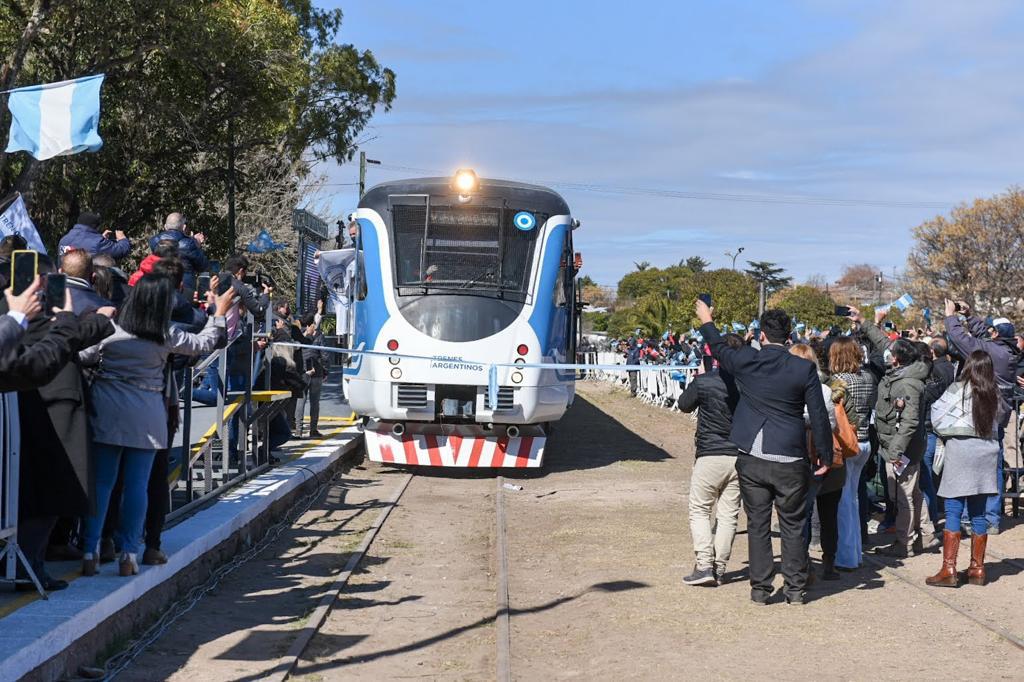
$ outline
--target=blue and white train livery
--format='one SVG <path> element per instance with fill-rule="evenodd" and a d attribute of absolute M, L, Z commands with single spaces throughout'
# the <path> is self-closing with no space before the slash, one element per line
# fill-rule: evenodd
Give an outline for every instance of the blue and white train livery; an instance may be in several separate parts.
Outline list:
<path fill-rule="evenodd" d="M 576 332 L 574 222 L 565 201 L 551 189 L 514 182 L 479 179 L 473 171 L 461 170 L 454 177 L 406 180 L 378 185 L 365 194 L 356 213 L 360 254 L 356 276 L 352 347 L 387 354 L 358 356 L 346 371 L 347 394 L 353 411 L 366 418 L 365 435 L 370 460 L 405 464 L 474 467 L 537 467 L 542 462 L 546 425 L 559 419 L 574 399 L 574 373 L 531 366 L 574 361 Z M 497 367 L 497 404 L 487 400 L 491 364 Z"/>

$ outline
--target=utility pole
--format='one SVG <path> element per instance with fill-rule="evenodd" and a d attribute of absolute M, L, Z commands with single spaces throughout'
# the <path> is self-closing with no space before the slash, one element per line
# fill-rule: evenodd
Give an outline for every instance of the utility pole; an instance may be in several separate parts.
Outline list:
<path fill-rule="evenodd" d="M 364 151 L 360 151 L 359 172 L 359 197 L 361 198 L 365 194 L 366 168 L 367 164 L 380 165 L 381 163 L 379 160 L 369 159 Z"/>
<path fill-rule="evenodd" d="M 228 222 L 230 245 L 229 253 L 234 253 L 236 246 L 235 190 L 235 148 L 233 116 L 229 116 L 228 121 L 228 184 L 227 189 L 228 211 Z"/>
<path fill-rule="evenodd" d="M 876 306 L 881 303 L 881 297 L 883 284 L 883 280 L 884 276 L 881 270 L 876 277 L 877 289 L 876 302 Z"/>
<path fill-rule="evenodd" d="M 766 289 L 765 280 L 761 279 L 759 282 L 759 294 L 758 315 L 759 319 L 764 313 L 766 305 Z"/>

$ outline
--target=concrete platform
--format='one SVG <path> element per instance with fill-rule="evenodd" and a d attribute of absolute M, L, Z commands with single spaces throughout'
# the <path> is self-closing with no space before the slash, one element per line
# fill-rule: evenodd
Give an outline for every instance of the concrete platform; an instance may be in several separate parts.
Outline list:
<path fill-rule="evenodd" d="M 142 567 L 139 575 L 132 578 L 118 577 L 116 563 L 102 565 L 99 575 L 89 578 L 77 576 L 77 569 L 67 565 L 73 579 L 67 590 L 52 593 L 47 601 L 31 595 L 8 595 L 0 622 L 0 680 L 15 680 L 27 675 L 35 679 L 58 679 L 74 671 L 79 664 L 88 663 L 147 623 L 168 604 L 251 541 L 295 500 L 303 490 L 313 489 L 319 474 L 332 470 L 344 456 L 357 450 L 362 437 L 353 426 L 325 428 L 325 438 L 318 441 L 292 441 L 285 450 L 295 458 L 228 492 L 163 534 L 163 546 L 169 557 L 167 566 Z"/>

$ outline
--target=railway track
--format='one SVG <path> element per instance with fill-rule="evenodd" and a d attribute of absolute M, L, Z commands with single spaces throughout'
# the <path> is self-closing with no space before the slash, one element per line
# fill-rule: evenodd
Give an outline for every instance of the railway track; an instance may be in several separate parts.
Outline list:
<path fill-rule="evenodd" d="M 284 681 L 293 673 L 304 653 L 326 622 L 333 606 L 345 590 L 349 580 L 365 557 L 374 540 L 392 512 L 398 505 L 416 474 L 410 471 L 399 481 L 392 494 L 361 542 L 331 586 L 310 615 L 306 624 L 297 634 L 289 650 L 265 679 L 270 680 Z M 509 682 L 511 678 L 511 637 L 509 596 L 507 538 L 504 499 L 505 481 L 503 476 L 496 476 L 495 509 L 496 549 L 497 559 L 495 624 L 496 632 L 496 664 L 495 677 L 500 682 Z"/>
<path fill-rule="evenodd" d="M 298 633 L 289 652 L 278 665 L 269 679 L 284 680 L 294 671 L 307 648 L 327 620 L 332 607 L 345 590 L 348 580 L 363 560 L 382 527 L 417 475 L 411 472 L 402 477 L 376 520 L 364 537 L 362 543 L 309 618 L 307 625 Z M 501 682 L 512 680 L 512 652 L 509 593 L 508 547 L 505 513 L 505 478 L 497 475 L 495 482 L 496 585 L 494 622 L 496 635 L 495 678 Z M 881 572 L 915 589 L 922 595 L 959 617 L 964 618 L 1019 650 L 1024 650 L 1024 639 L 961 603 L 955 598 L 956 592 L 947 589 L 927 587 L 917 576 L 912 576 L 907 570 L 892 566 L 866 553 L 865 560 Z M 989 550 L 988 556 L 1024 571 L 1024 563 Z"/>

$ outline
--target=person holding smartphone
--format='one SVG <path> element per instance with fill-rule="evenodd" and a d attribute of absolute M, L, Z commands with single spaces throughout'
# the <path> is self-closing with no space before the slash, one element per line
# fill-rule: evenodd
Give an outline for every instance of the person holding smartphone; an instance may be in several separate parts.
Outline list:
<path fill-rule="evenodd" d="M 925 394 L 925 383 L 930 371 L 928 365 L 922 360 L 915 342 L 900 338 L 892 342 L 879 328 L 888 313 L 884 310 L 876 310 L 874 324 L 864 320 L 858 309 L 851 307 L 851 320 L 859 323 L 867 338 L 877 351 L 891 358 L 891 362 L 879 385 L 875 406 L 875 422 L 878 435 L 881 455 L 886 464 L 890 497 L 896 505 L 895 531 L 896 539 L 892 544 L 876 548 L 876 554 L 898 558 L 922 552 L 925 548 L 921 528 L 923 498 L 919 485 L 920 469 L 927 443 L 923 413 Z M 927 544 L 934 544 L 934 534 Z"/>

